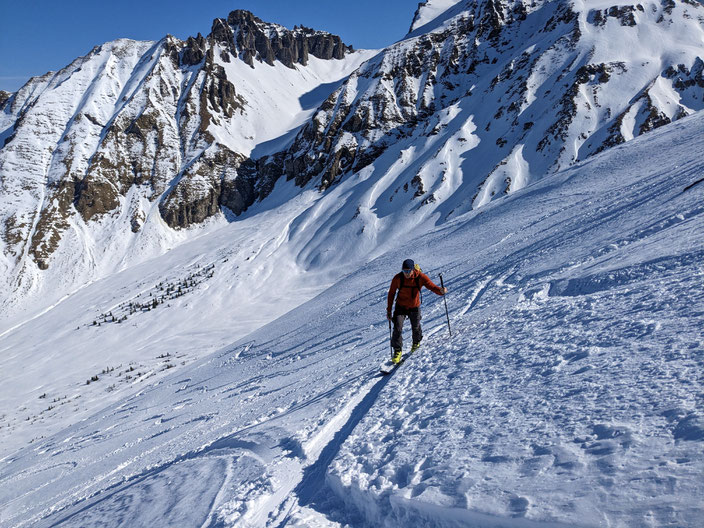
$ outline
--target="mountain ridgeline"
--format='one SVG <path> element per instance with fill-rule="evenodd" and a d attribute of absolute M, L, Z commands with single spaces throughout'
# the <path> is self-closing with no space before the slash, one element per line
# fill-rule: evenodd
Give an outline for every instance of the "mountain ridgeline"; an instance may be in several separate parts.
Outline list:
<path fill-rule="evenodd" d="M 94 268 L 102 250 L 136 259 L 134 247 L 152 247 L 152 254 L 172 244 L 170 231 L 196 227 L 213 219 L 236 217 L 269 195 L 280 181 L 324 191 L 344 178 L 357 176 L 385 185 L 379 196 L 389 207 L 414 207 L 441 212 L 442 220 L 470 210 L 593 155 L 704 108 L 704 7 L 691 0 L 655 0 L 633 3 L 528 0 L 428 1 L 420 5 L 408 36 L 376 54 L 361 55 L 336 36 L 300 26 L 289 30 L 239 10 L 213 22 L 210 34 L 181 41 L 169 35 L 158 42 L 114 41 L 96 48 L 58 72 L 34 78 L 15 94 L 0 93 L 0 239 L 7 292 L 33 289 L 60 251 L 68 255 L 89 253 Z M 348 65 L 326 79 L 319 61 Z M 329 90 L 314 107 L 306 107 L 307 95 L 325 88 Z M 262 151 L 256 147 L 279 138 L 278 148 Z M 281 79 L 296 75 L 307 83 L 290 81 L 290 94 Z M 115 238 L 114 232 L 131 233 L 130 242 Z M 379 211 L 380 200 L 369 211 Z"/>
<path fill-rule="evenodd" d="M 704 8 L 693 2 L 677 3 L 672 0 L 592 8 L 600 3 L 490 1 L 458 3 L 421 33 L 415 32 L 363 66 L 329 98 L 298 135 L 292 147 L 271 162 L 301 186 L 312 179 L 324 189 L 349 172 L 358 172 L 375 161 L 388 147 L 408 138 L 444 134 L 449 141 L 454 133 L 465 158 L 455 170 L 463 170 L 463 198 L 480 207 L 497 195 L 523 187 L 526 183 L 704 108 L 704 66 L 700 36 L 704 20 Z M 410 177 L 415 196 L 434 201 L 422 168 Z M 440 149 L 430 156 L 447 156 Z"/>
<path fill-rule="evenodd" d="M 184 42 L 169 36 L 156 43 L 119 40 L 97 47 L 59 72 L 32 79 L 17 94 L 2 93 L 2 150 L 0 166 L 2 177 L 4 254 L 17 258 L 27 255 L 45 270 L 66 229 L 73 225 L 72 218 L 87 225 L 106 215 L 127 213 L 128 226 L 134 233 L 140 230 L 149 212 L 149 203 L 158 202 L 159 213 L 170 227 L 177 228 L 199 223 L 226 207 L 238 214 L 259 195 L 251 180 L 237 177 L 237 169 L 247 157 L 216 141 L 209 128 L 220 124 L 236 128 L 253 110 L 226 73 L 223 64 L 241 60 L 253 68 L 256 62 L 293 68 L 308 65 L 310 55 L 325 60 L 342 59 L 353 50 L 336 36 L 302 27 L 291 30 L 265 23 L 247 11 L 233 11 L 226 19 L 215 19 L 210 35 L 193 37 Z"/>

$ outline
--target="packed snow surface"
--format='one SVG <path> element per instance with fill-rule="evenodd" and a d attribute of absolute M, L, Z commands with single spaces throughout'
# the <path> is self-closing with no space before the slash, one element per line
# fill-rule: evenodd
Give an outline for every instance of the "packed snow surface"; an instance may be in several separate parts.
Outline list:
<path fill-rule="evenodd" d="M 139 267 L 92 284 L 32 320 L 2 331 L 2 370 L 22 378 L 20 384 L 3 375 L 2 398 L 3 430 L 28 431 L 54 412 L 69 426 L 18 450 L 6 449 L 0 463 L 0 526 L 468 526 L 699 526 L 704 515 L 704 387 L 703 280 L 704 276 L 704 115 L 699 113 L 613 149 L 435 228 L 408 221 L 406 233 L 379 241 L 378 259 L 344 268 L 341 280 L 325 267 L 300 277 L 318 296 L 251 334 L 235 319 L 229 335 L 212 334 L 206 323 L 198 333 L 187 322 L 198 310 L 221 322 L 229 317 L 227 297 L 236 294 L 253 320 L 297 304 L 291 296 L 304 290 L 238 290 L 237 267 L 266 276 L 282 275 L 290 285 L 307 253 L 291 244 L 297 260 L 286 269 L 284 257 L 273 259 L 273 267 L 246 267 L 246 258 L 299 239 L 307 226 L 318 233 L 322 202 L 347 196 L 357 182 L 347 179 L 327 194 L 305 193 L 285 206 L 311 212 L 288 224 L 292 212 L 276 208 L 207 234 Z M 390 376 L 379 376 L 379 366 L 389 353 L 385 310 L 387 287 L 403 259 L 411 257 L 436 281 L 444 273 L 452 338 L 448 332 L 444 300 L 426 291 L 422 308 L 425 336 L 422 349 Z M 92 360 L 97 369 L 105 340 L 141 365 L 105 364 L 81 399 L 78 385 L 65 390 L 59 379 Z M 125 301 L 146 302 L 171 286 L 190 291 L 165 306 L 130 314 L 123 323 L 91 324 L 97 313 L 129 314 Z M 331 251 L 354 264 L 359 238 L 349 231 L 346 211 L 323 233 Z M 231 341 L 206 357 L 167 373 L 188 349 Z M 261 248 L 246 248 L 247 220 L 278 236 Z M 14 407 L 13 392 L 28 384 L 41 411 Z M 32 334 L 46 337 L 49 344 L 18 357 L 11 351 Z M 88 397 L 115 401 L 92 415 L 81 408 Z M 61 347 L 85 341 L 92 346 L 76 351 Z"/>

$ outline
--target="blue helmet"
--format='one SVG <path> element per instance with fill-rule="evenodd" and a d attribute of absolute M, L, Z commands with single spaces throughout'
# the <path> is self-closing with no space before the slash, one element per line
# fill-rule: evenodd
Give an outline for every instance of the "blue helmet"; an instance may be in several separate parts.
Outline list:
<path fill-rule="evenodd" d="M 405 261 L 404 259 L 402 266 L 402 270 L 413 270 L 415 266 L 414 260 L 410 259 L 406 259 Z"/>

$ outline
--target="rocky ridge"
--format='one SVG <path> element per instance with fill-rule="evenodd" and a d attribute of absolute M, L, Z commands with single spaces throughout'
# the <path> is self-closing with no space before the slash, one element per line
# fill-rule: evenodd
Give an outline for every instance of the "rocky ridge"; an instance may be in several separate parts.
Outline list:
<path fill-rule="evenodd" d="M 13 95 L 9 92 L 7 92 L 3 90 L 0 90 L 0 109 L 1 111 L 4 107 L 6 103 L 10 98 Z"/>
<path fill-rule="evenodd" d="M 457 2 L 435 29 L 395 44 L 360 69 L 322 105 L 310 122 L 302 129 L 291 148 L 266 164 L 283 165 L 281 172 L 301 186 L 313 180 L 321 190 L 373 163 L 390 147 L 406 139 L 444 135 L 445 145 L 458 139 L 465 145 L 462 164 L 464 201 L 476 207 L 501 194 L 523 187 L 526 183 L 704 108 L 701 74 L 704 48 L 694 37 L 704 29 L 704 10 L 696 2 L 655 1 L 626 5 L 490 0 L 483 2 Z M 411 199 L 420 198 L 433 183 L 422 168 L 403 176 Z M 465 121 L 475 139 L 456 135 L 462 124 L 450 125 L 444 118 L 449 111 Z M 641 39 L 649 31 L 662 36 L 659 46 Z M 680 51 L 673 63 L 671 51 L 677 47 Z M 443 150 L 434 141 L 436 152 Z"/>
<path fill-rule="evenodd" d="M 275 67 L 279 63 L 292 70 L 307 66 L 311 57 L 324 60 L 341 59 L 354 51 L 337 36 L 303 27 L 292 29 L 265 23 L 247 11 L 234 11 L 225 19 L 215 19 L 210 35 L 192 37 L 183 42 L 169 35 L 158 42 L 139 42 L 123 39 L 99 46 L 61 70 L 32 79 L 15 94 L 0 92 L 0 137 L 3 146 L 0 152 L 0 238 L 4 258 L 0 267 L 10 275 L 31 263 L 45 271 L 68 231 L 91 229 L 114 222 L 138 234 L 155 208 L 169 227 L 178 229 L 201 223 L 226 208 L 238 215 L 261 195 L 249 171 L 237 172 L 248 154 L 215 138 L 212 130 L 229 129 L 235 136 L 243 121 L 252 122 L 258 110 L 238 92 L 237 80 L 228 78 L 224 64 L 242 60 L 253 69 L 259 64 Z"/>
<path fill-rule="evenodd" d="M 255 60 L 266 62 L 272 66 L 276 60 L 291 68 L 296 64 L 307 65 L 309 54 L 325 60 L 344 58 L 345 54 L 353 51 L 352 47 L 344 44 L 339 37 L 301 26 L 289 31 L 277 25 L 266 23 L 248 11 L 236 10 L 231 13 L 226 20 L 216 19 L 213 24 L 211 37 L 233 55 L 239 57 L 252 67 Z M 222 57 L 225 62 L 229 62 L 230 58 L 225 52 Z"/>

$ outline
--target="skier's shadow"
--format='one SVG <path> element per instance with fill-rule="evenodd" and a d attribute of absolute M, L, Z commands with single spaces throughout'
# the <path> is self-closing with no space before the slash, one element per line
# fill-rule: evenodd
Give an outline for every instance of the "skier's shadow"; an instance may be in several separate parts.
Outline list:
<path fill-rule="evenodd" d="M 326 492 L 326 486 L 325 479 L 328 468 L 339 452 L 342 445 L 361 421 L 367 414 L 377 400 L 386 385 L 393 378 L 393 374 L 381 376 L 381 377 L 352 411 L 348 420 L 336 433 L 328 444 L 324 447 L 316 461 L 305 469 L 301 481 L 293 492 L 298 498 L 298 506 L 310 506 L 324 514 L 334 513 L 325 505 L 331 502 L 332 491 Z M 287 517 L 279 526 L 284 527 L 289 519 Z"/>

